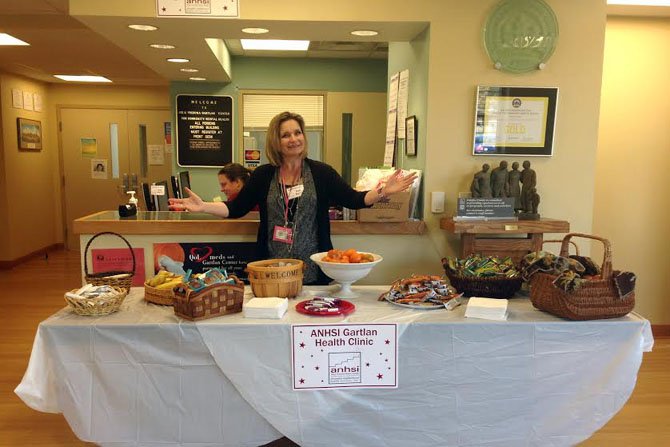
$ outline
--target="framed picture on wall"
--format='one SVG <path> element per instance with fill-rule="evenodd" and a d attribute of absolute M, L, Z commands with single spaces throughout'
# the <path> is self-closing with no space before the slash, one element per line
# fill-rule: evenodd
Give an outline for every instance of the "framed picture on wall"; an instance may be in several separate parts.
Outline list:
<path fill-rule="evenodd" d="M 34 151 L 42 151 L 42 130 L 41 123 L 42 122 L 23 118 L 17 118 L 17 125 L 18 147 L 19 150 Z"/>
<path fill-rule="evenodd" d="M 405 131 L 406 135 L 405 144 L 405 152 L 407 156 L 417 156 L 417 120 L 415 116 L 410 116 L 406 118 L 405 125 Z"/>
<path fill-rule="evenodd" d="M 478 86 L 477 91 L 473 145 L 473 155 L 536 156 L 551 156 L 553 152 L 553 144 L 558 96 L 558 87 L 524 87 Z"/>

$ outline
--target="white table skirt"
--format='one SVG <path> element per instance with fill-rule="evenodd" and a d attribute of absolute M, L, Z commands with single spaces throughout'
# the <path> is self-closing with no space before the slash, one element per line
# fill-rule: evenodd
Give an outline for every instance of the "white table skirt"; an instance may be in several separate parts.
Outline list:
<path fill-rule="evenodd" d="M 63 413 L 78 438 L 108 446 L 258 446 L 285 435 L 303 447 L 314 446 L 543 446 L 575 445 L 590 436 L 618 412 L 632 393 L 643 352 L 652 350 L 653 342 L 649 322 L 635 313 L 619 319 L 584 322 L 567 322 L 534 309 L 526 298 L 510 299 L 510 316 L 507 322 L 464 319 L 465 305 L 453 311 L 425 311 L 406 309 L 375 300 L 384 287 L 354 287 L 362 295 L 352 300 L 358 308 L 348 317 L 313 317 L 295 313 L 292 302 L 283 320 L 250 320 L 237 313 L 192 324 L 176 317 L 170 308 L 144 303 L 141 289 L 133 289 L 119 312 L 105 317 L 80 317 L 65 308 L 39 325 L 26 375 L 15 391 L 28 406 L 40 411 Z M 341 389 L 293 391 L 291 383 L 290 327 L 294 324 L 376 323 L 398 323 L 398 389 Z M 308 288 L 310 294 L 320 289 Z"/>

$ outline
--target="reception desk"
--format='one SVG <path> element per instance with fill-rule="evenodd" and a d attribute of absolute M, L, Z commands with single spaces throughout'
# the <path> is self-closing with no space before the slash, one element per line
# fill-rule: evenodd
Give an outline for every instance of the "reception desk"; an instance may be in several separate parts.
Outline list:
<path fill-rule="evenodd" d="M 78 438 L 105 446 L 258 446 L 285 435 L 302 446 L 373 446 L 406 447 L 494 445 L 499 446 L 570 446 L 587 439 L 619 411 L 632 393 L 644 352 L 651 350 L 653 343 L 649 322 L 635 313 L 619 319 L 579 322 L 565 321 L 534 309 L 526 298 L 516 298 L 509 301 L 509 319 L 500 322 L 464 318 L 465 305 L 451 311 L 406 309 L 376 299 L 386 286 L 353 287 L 361 295 L 351 300 L 357 307 L 351 315 L 325 318 L 298 314 L 293 300 L 283 320 L 246 320 L 240 312 L 194 323 L 176 317 L 171 308 L 144 303 L 142 289 L 132 289 L 118 313 L 103 317 L 81 317 L 65 308 L 39 324 L 27 372 L 16 391 L 25 403 L 36 410 L 63 414 Z M 300 324 L 397 324 L 397 388 L 384 389 L 362 388 L 294 391 L 292 387 L 291 327 Z M 325 293 L 329 289 L 307 288 L 306 294 Z"/>
<path fill-rule="evenodd" d="M 238 242 L 255 243 L 259 221 L 250 219 L 224 219 L 201 213 L 175 212 L 138 212 L 137 216 L 122 219 L 116 211 L 103 211 L 75 220 L 73 224 L 74 233 L 79 234 L 83 269 L 84 263 L 84 249 L 89 240 L 97 233 L 108 231 L 120 234 L 126 238 L 133 248 L 142 248 L 144 253 L 143 264 L 146 279 L 154 275 L 154 243 L 189 243 Z M 438 255 L 429 260 L 424 254 L 434 252 L 429 241 L 422 237 L 426 230 L 424 221 L 413 220 L 399 223 L 382 222 L 378 223 L 351 221 L 331 221 L 331 233 L 334 247 L 344 249 L 351 248 L 380 254 L 386 260 L 363 282 L 369 284 L 389 283 L 396 278 L 407 274 L 407 267 L 410 263 L 427 272 L 442 270 Z M 125 248 L 125 243 L 113 238 L 99 238 L 91 248 Z M 87 260 L 90 266 L 92 262 L 90 252 Z M 420 266 L 430 263 L 431 269 Z"/>

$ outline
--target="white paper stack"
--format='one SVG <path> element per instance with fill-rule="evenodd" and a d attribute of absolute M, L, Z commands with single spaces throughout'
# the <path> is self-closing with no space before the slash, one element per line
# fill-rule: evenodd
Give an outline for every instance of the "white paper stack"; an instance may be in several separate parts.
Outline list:
<path fill-rule="evenodd" d="M 287 311 L 288 305 L 288 298 L 270 297 L 265 298 L 253 298 L 243 305 L 243 314 L 245 318 L 274 319 L 281 319 Z"/>
<path fill-rule="evenodd" d="M 508 313 L 507 309 L 508 303 L 508 299 L 497 299 L 477 297 L 471 297 L 468 302 L 465 314 L 465 317 L 472 318 L 477 318 L 491 320 L 504 321 L 507 319 Z"/>

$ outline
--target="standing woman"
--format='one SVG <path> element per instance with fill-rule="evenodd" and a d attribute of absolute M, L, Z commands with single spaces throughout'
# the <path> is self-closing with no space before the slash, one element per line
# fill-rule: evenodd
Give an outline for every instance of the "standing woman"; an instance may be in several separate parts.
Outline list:
<path fill-rule="evenodd" d="M 260 223 L 257 238 L 258 255 L 260 259 L 277 258 L 295 258 L 305 261 L 304 284 L 325 284 L 329 280 L 309 258 L 311 254 L 332 249 L 328 211 L 329 205 L 339 205 L 352 209 L 367 208 L 386 196 L 406 190 L 416 178 L 415 174 L 403 176 L 399 170 L 389 177 L 387 182 L 370 191 L 359 192 L 351 188 L 330 165 L 307 158 L 307 141 L 304 133 L 305 123 L 300 115 L 289 112 L 282 112 L 271 120 L 266 137 L 266 156 L 269 162 L 255 169 L 245 186 L 234 200 L 227 202 L 203 202 L 199 197 L 188 189 L 189 197 L 184 199 L 170 199 L 172 209 L 209 213 L 222 217 L 238 218 L 249 212 L 256 204 L 260 207 Z"/>

